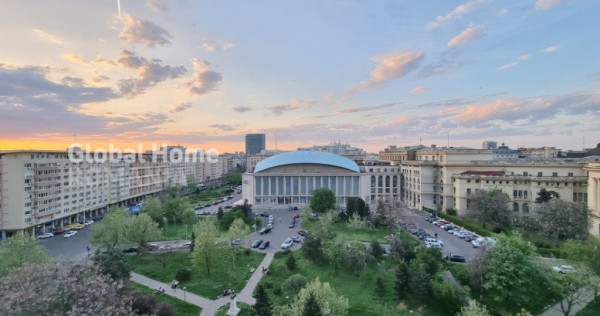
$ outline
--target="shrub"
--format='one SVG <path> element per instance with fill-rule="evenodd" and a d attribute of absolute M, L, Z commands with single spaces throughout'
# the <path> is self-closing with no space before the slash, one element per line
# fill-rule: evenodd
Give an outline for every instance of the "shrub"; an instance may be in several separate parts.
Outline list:
<path fill-rule="evenodd" d="M 183 282 L 188 281 L 191 277 L 191 270 L 187 268 L 181 268 L 179 269 L 178 269 L 175 276 L 176 280 Z"/>
<path fill-rule="evenodd" d="M 274 258 L 280 258 L 286 256 L 291 253 L 291 250 L 290 249 L 286 249 L 282 251 L 280 251 L 275 253 Z"/>
<path fill-rule="evenodd" d="M 252 251 L 248 248 L 245 248 L 244 253 L 246 256 L 249 256 L 251 252 Z"/>
<path fill-rule="evenodd" d="M 281 284 L 281 288 L 286 294 L 293 295 L 297 294 L 304 286 L 306 286 L 307 282 L 306 278 L 302 275 L 298 274 L 294 274 L 284 281 L 282 285 Z"/>
<path fill-rule="evenodd" d="M 152 314 L 156 306 L 156 301 L 154 295 L 148 294 L 147 295 L 137 291 L 135 291 L 130 295 L 131 301 L 131 305 L 133 310 L 137 315 L 141 315 Z"/>
<path fill-rule="evenodd" d="M 289 270 L 295 270 L 297 267 L 297 265 L 295 257 L 292 255 L 288 257 L 286 261 L 286 266 L 287 266 Z"/>
<path fill-rule="evenodd" d="M 156 306 L 155 313 L 156 316 L 174 316 L 176 315 L 173 307 L 170 303 L 166 302 L 162 302 Z"/>
<path fill-rule="evenodd" d="M 282 293 L 282 291 L 281 286 L 278 286 L 273 289 L 273 293 L 277 295 L 281 295 Z"/>
<path fill-rule="evenodd" d="M 262 283 L 264 287 L 269 289 L 272 288 L 273 288 L 273 283 L 269 281 L 263 281 Z"/>
<path fill-rule="evenodd" d="M 452 208 L 450 208 L 446 210 L 446 212 L 448 215 L 457 216 L 457 210 Z"/>

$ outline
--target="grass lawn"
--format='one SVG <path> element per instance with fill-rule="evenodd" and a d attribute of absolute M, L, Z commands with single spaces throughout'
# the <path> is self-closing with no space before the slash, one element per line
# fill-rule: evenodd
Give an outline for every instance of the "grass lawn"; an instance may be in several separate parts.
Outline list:
<path fill-rule="evenodd" d="M 290 301 L 285 293 L 275 294 L 275 289 L 281 285 L 287 278 L 294 274 L 302 274 L 310 282 L 317 277 L 323 282 L 329 282 L 338 295 L 343 295 L 349 299 L 350 307 L 347 315 L 371 315 L 375 316 L 390 315 L 411 315 L 407 310 L 401 310 L 396 307 L 399 302 L 396 296 L 394 288 L 395 276 L 393 259 L 385 257 L 378 263 L 372 263 L 357 277 L 352 273 L 344 269 L 340 270 L 337 277 L 329 265 L 315 265 L 304 259 L 300 251 L 294 251 L 287 255 L 274 259 L 270 266 L 268 274 L 261 281 L 266 288 L 269 296 L 274 306 L 283 305 Z M 375 283 L 378 276 L 384 279 L 385 294 L 380 297 L 375 295 Z M 299 269 L 290 272 L 285 264 L 286 258 L 291 255 L 295 255 Z M 436 314 L 423 314 L 427 316 Z"/>
<path fill-rule="evenodd" d="M 600 315 L 600 296 L 594 300 L 587 305 L 584 309 L 580 310 L 577 314 L 577 316 L 595 316 Z"/>
<path fill-rule="evenodd" d="M 243 249 L 237 252 L 235 258 L 236 267 L 233 267 L 231 253 L 229 249 L 223 249 L 219 255 L 214 261 L 211 267 L 211 274 L 207 277 L 205 268 L 194 268 L 191 259 L 190 252 L 178 251 L 158 253 L 149 253 L 141 256 L 137 255 L 127 256 L 127 259 L 131 265 L 133 271 L 143 275 L 169 284 L 175 277 L 177 270 L 183 268 L 192 268 L 192 275 L 190 280 L 185 282 L 180 282 L 180 287 L 186 286 L 188 291 L 209 299 L 216 299 L 220 294 L 221 289 L 230 288 L 238 292 L 242 290 L 250 276 L 249 267 L 257 267 L 264 258 L 264 254 L 251 251 L 249 255 L 245 255 Z"/>
<path fill-rule="evenodd" d="M 375 239 L 381 243 L 389 243 L 389 240 L 384 237 L 390 235 L 390 231 L 395 234 L 398 233 L 398 228 L 394 227 L 374 228 L 361 228 L 357 229 L 349 228 L 346 222 L 341 221 L 333 223 L 331 228 L 332 232 L 336 233 L 336 237 L 346 240 L 370 242 Z M 310 231 L 317 231 L 320 223 L 316 220 L 310 220 L 308 221 L 304 221 L 301 228 Z"/>
<path fill-rule="evenodd" d="M 222 188 L 215 189 L 202 191 L 198 194 L 193 194 L 188 196 L 187 199 L 193 206 L 200 205 L 204 205 L 221 199 L 225 196 L 227 196 L 226 191 L 232 189 Z"/>
<path fill-rule="evenodd" d="M 251 306 L 247 304 L 238 302 L 236 307 L 240 308 L 240 313 L 239 311 L 238 316 L 250 316 L 251 314 Z M 226 304 L 219 309 L 215 315 L 216 316 L 226 316 L 226 314 L 229 309 L 229 303 Z"/>
<path fill-rule="evenodd" d="M 174 308 L 176 315 L 181 316 L 197 316 L 202 312 L 202 308 L 192 304 L 184 302 L 177 298 L 165 294 L 156 296 L 155 294 L 157 304 L 158 303 L 167 302 L 171 304 Z M 145 286 L 132 282 L 128 286 L 133 290 L 141 292 L 147 294 L 154 294 L 154 290 Z"/>

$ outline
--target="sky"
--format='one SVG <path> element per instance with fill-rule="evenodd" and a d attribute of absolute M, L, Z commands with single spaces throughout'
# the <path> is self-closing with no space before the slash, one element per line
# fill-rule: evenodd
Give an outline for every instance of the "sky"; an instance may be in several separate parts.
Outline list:
<path fill-rule="evenodd" d="M 245 133 L 266 133 L 267 149 L 293 150 L 300 146 L 324 145 L 338 140 L 375 153 L 389 146 L 431 145 L 480 147 L 484 140 L 504 142 L 511 148 L 550 146 L 576 151 L 600 142 L 600 1 L 586 0 L 353 1 L 349 0 L 262 1 L 120 0 L 41 1 L 23 0 L 0 3 L 0 39 L 4 43 L 0 52 L 0 149 L 64 149 L 75 142 L 94 149 L 121 149 L 180 144 L 191 148 L 215 148 L 221 152 L 243 151 Z"/>

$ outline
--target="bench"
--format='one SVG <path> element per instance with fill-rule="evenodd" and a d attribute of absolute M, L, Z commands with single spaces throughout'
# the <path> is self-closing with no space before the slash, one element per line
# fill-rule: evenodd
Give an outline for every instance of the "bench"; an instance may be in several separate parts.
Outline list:
<path fill-rule="evenodd" d="M 256 269 L 252 267 L 250 270 L 250 273 L 253 273 L 255 270 Z"/>

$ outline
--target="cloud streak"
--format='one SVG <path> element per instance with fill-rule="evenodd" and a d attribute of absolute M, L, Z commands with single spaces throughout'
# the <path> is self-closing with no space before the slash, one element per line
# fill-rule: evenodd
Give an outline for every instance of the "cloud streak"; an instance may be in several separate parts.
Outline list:
<path fill-rule="evenodd" d="M 375 69 L 372 70 L 370 74 L 370 79 L 359 83 L 350 87 L 347 91 L 344 100 L 352 98 L 357 91 L 368 89 L 376 89 L 384 87 L 389 81 L 405 76 L 413 70 L 417 68 L 424 56 L 424 51 L 419 51 L 417 52 L 402 52 L 390 53 L 374 57 L 373 59 L 376 64 Z"/>
<path fill-rule="evenodd" d="M 447 44 L 448 47 L 454 47 L 460 45 L 465 45 L 473 41 L 481 38 L 485 35 L 486 31 L 486 27 L 483 25 L 478 25 L 476 26 L 472 25 L 455 37 L 450 40 Z"/>
<path fill-rule="evenodd" d="M 274 106 L 268 107 L 269 110 L 275 115 L 279 116 L 286 112 L 297 110 L 303 107 L 306 108 L 312 108 L 315 104 L 316 106 L 316 101 L 312 100 L 306 100 L 294 99 L 288 103 L 279 104 Z"/>
<path fill-rule="evenodd" d="M 172 107 L 169 111 L 169 113 L 175 113 L 182 112 L 192 107 L 192 104 L 189 102 L 184 102 L 186 103 L 182 103 L 174 105 Z"/>
<path fill-rule="evenodd" d="M 551 53 L 557 51 L 559 48 L 558 44 L 547 48 L 535 53 L 525 54 L 520 56 L 516 59 L 506 64 L 502 65 L 497 69 L 500 70 L 505 70 L 516 66 L 521 63 L 529 60 L 533 58 L 536 54 Z"/>
<path fill-rule="evenodd" d="M 449 13 L 445 15 L 437 16 L 434 20 L 429 22 L 425 25 L 425 29 L 432 30 L 437 28 L 453 20 L 462 18 L 465 15 L 471 12 L 484 4 L 489 3 L 491 0 L 472 0 L 458 6 Z"/>
<path fill-rule="evenodd" d="M 374 111 L 386 108 L 392 107 L 396 105 L 401 104 L 401 102 L 395 102 L 391 103 L 386 103 L 373 105 L 369 106 L 359 107 L 353 107 L 345 109 L 339 110 L 337 110 L 334 112 L 340 114 L 345 113 L 352 113 L 370 111 Z"/>
<path fill-rule="evenodd" d="M 540 10 L 547 10 L 552 8 L 564 2 L 564 0 L 537 0 L 535 3 L 535 9 Z"/>
<path fill-rule="evenodd" d="M 239 107 L 234 107 L 233 110 L 237 112 L 242 113 L 249 111 L 253 110 L 251 109 L 253 108 L 241 106 Z"/>
<path fill-rule="evenodd" d="M 222 130 L 223 131 L 234 131 L 235 129 L 232 125 L 224 124 L 213 124 L 208 126 L 210 127 Z"/>
<path fill-rule="evenodd" d="M 411 91 L 412 94 L 418 94 L 426 92 L 428 89 L 427 87 L 423 86 L 416 86 L 418 87 L 414 87 Z"/>
<path fill-rule="evenodd" d="M 58 45 L 62 45 L 63 41 L 59 38 L 42 30 L 38 29 L 33 29 L 34 33 L 36 34 L 38 38 L 45 42 Z"/>
<path fill-rule="evenodd" d="M 154 47 L 158 45 L 162 46 L 171 44 L 172 35 L 164 28 L 149 21 L 139 20 L 128 14 L 125 12 L 122 16 L 122 20 L 124 24 L 123 28 L 118 38 L 125 40 L 130 43 L 137 44 L 142 44 L 148 47 Z"/>

